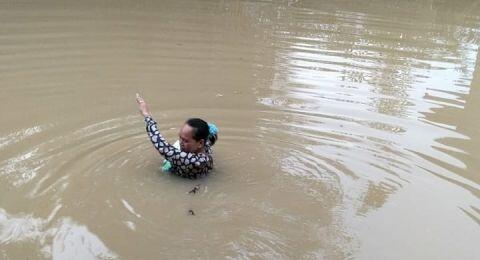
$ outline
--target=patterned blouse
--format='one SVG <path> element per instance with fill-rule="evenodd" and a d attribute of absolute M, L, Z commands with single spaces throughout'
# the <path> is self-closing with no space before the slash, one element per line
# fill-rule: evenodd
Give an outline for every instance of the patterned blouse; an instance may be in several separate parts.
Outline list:
<path fill-rule="evenodd" d="M 157 124 L 152 117 L 145 117 L 146 130 L 154 146 L 165 159 L 171 163 L 172 167 L 171 172 L 182 177 L 187 178 L 194 179 L 205 176 L 209 171 L 213 169 L 213 161 L 211 145 L 208 140 L 205 145 L 206 153 L 191 153 L 183 152 L 166 142 L 165 140 L 158 130 Z"/>

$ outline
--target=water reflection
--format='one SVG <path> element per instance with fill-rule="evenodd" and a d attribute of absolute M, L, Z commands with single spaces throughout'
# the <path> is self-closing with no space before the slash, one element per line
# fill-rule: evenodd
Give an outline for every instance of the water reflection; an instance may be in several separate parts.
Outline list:
<path fill-rule="evenodd" d="M 476 59 L 472 60 L 470 56 L 468 60 L 476 66 L 465 69 L 465 73 L 471 74 L 462 77 L 459 84 L 463 85 L 465 90 L 459 93 L 448 92 L 443 95 L 444 100 L 449 97 L 457 102 L 458 106 L 451 109 L 445 109 L 444 105 L 432 109 L 434 113 L 427 113 L 426 117 L 428 121 L 438 122 L 440 116 L 444 120 L 446 124 L 456 131 L 463 134 L 465 138 L 459 139 L 445 138 L 438 140 L 447 147 L 453 147 L 457 149 L 443 149 L 443 151 L 460 159 L 466 165 L 461 169 L 454 169 L 454 171 L 477 184 L 480 183 L 480 179 L 477 173 L 480 169 L 478 153 L 478 147 L 480 140 L 478 139 L 479 127 L 478 121 L 474 119 L 479 107 L 479 96 L 478 89 L 480 74 L 480 51 L 477 51 Z M 478 196 L 480 196 L 478 189 L 471 189 Z M 467 82 L 471 79 L 471 83 Z"/>
<path fill-rule="evenodd" d="M 7 213 L 4 209 L 0 208 L 0 244 L 2 253 L 9 252 L 8 256 L 21 258 L 25 256 L 22 248 L 29 248 L 28 253 L 32 258 L 71 259 L 112 259 L 117 257 L 116 254 L 109 250 L 99 238 L 86 227 L 78 224 L 68 218 L 60 219 L 56 224 L 52 226 L 49 220 L 34 217 L 30 215 L 12 215 Z"/>
<path fill-rule="evenodd" d="M 335 197 L 343 197 L 341 214 L 336 213 L 335 206 L 327 210 L 334 218 L 343 219 L 341 226 L 347 229 L 350 223 L 370 225 L 371 221 L 390 204 L 409 193 L 428 175 L 432 176 L 430 191 L 416 190 L 417 195 L 433 192 L 441 192 L 449 198 L 459 198 L 461 194 L 468 196 L 447 206 L 430 209 L 437 214 L 447 214 L 449 218 L 464 222 L 463 231 L 473 227 L 465 222 L 465 212 L 478 223 L 479 191 L 478 178 L 471 182 L 465 172 L 475 173 L 465 164 L 475 160 L 465 160 L 466 149 L 447 140 L 466 141 L 476 137 L 478 133 L 459 131 L 457 125 L 467 125 L 463 97 L 468 92 L 469 82 L 476 79 L 474 68 L 478 49 L 469 42 L 479 42 L 477 23 L 465 25 L 434 22 L 450 12 L 442 8 L 425 10 L 419 22 L 418 16 L 405 13 L 393 14 L 396 27 L 385 29 L 392 21 L 392 17 L 375 16 L 369 13 L 356 13 L 345 10 L 328 13 L 315 9 L 278 9 L 276 19 L 270 23 L 261 23 L 271 35 L 275 47 L 271 63 L 264 67 L 271 68 L 270 92 L 259 98 L 259 102 L 281 112 L 275 119 L 269 118 L 259 122 L 263 130 L 283 126 L 273 134 L 279 140 L 295 140 L 305 146 L 296 146 L 291 143 L 268 150 L 282 162 L 282 172 L 300 179 L 301 186 L 312 186 L 312 180 L 323 183 L 323 195 L 335 190 Z M 463 121 L 454 123 L 449 121 L 450 114 Z M 421 221 L 411 218 L 409 224 L 421 226 Z M 301 15 L 302 19 L 292 23 L 290 19 Z M 360 232 L 361 241 L 370 235 Z M 416 252 L 417 256 L 438 254 Z M 445 230 L 437 230 L 443 236 L 449 233 Z M 366 217 L 365 221 L 359 221 L 357 215 Z M 377 236 L 386 231 L 379 228 Z M 302 3 L 296 3 L 295 7 L 302 7 Z M 466 195 L 470 190 L 474 195 Z"/>
<path fill-rule="evenodd" d="M 437 141 L 446 138 L 467 139 L 465 135 L 452 131 L 445 120 L 425 120 L 435 126 L 424 125 L 424 114 L 433 114 L 429 112 L 439 108 L 452 109 L 463 103 L 457 96 L 464 94 L 475 64 L 470 58 L 477 55 L 477 50 L 470 44 L 460 44 L 456 41 L 472 35 L 473 28 L 438 24 L 436 33 L 419 29 L 432 27 L 432 23 L 425 19 L 421 24 L 410 22 L 410 17 L 402 17 L 402 28 L 386 34 L 382 27 L 378 27 L 380 21 L 386 23 L 378 17 L 372 18 L 365 14 L 354 14 L 337 12 L 332 15 L 332 24 L 318 24 L 318 34 L 304 33 L 300 30 L 318 21 L 318 15 L 326 15 L 313 9 L 308 12 L 302 23 L 291 24 L 280 18 L 295 16 L 298 10 L 290 9 L 279 15 L 275 25 L 268 25 L 277 46 L 271 87 L 274 97 L 260 98 L 261 103 L 297 113 L 334 117 L 347 121 L 362 122 L 367 120 L 366 126 L 390 132 L 394 135 L 383 135 L 383 140 L 416 139 L 422 135 L 411 124 L 424 128 L 425 132 L 436 133 L 424 135 L 433 137 L 419 147 L 409 147 L 408 141 L 400 142 L 408 150 L 428 154 L 434 157 L 444 157 L 445 162 L 464 169 L 463 164 L 457 160 L 432 147 L 444 149 L 459 150 L 452 147 L 441 146 Z M 326 104 L 345 107 L 353 111 L 346 119 L 336 113 L 328 114 Z M 443 12 L 435 12 L 430 19 L 434 19 Z M 335 28 L 332 38 L 331 30 L 323 28 Z M 443 103 L 434 101 L 443 98 Z M 309 126 L 314 130 L 321 127 Z M 346 83 L 338 85 L 339 80 Z"/>
<path fill-rule="evenodd" d="M 21 259 L 31 256 L 19 249 L 26 245 L 35 258 L 208 258 L 317 258 L 338 259 L 405 258 L 410 259 L 477 258 L 480 220 L 478 139 L 477 123 L 479 70 L 479 11 L 474 1 L 368 1 L 191 1 L 101 3 L 79 2 L 64 8 L 52 3 L 7 6 L 0 11 L 0 85 L 2 89 L 0 107 L 4 112 L 0 126 L 0 207 L 0 255 Z M 139 90 L 151 99 L 152 109 L 168 140 L 176 140 L 178 126 L 185 118 L 197 115 L 219 123 L 221 135 L 216 151 L 216 169 L 209 178 L 198 181 L 201 191 L 193 197 L 187 194 L 193 183 L 160 173 L 160 159 L 146 139 L 141 118 L 134 114 L 133 94 Z M 22 102 L 22 110 L 10 109 Z M 186 213 L 193 209 L 195 218 Z"/>

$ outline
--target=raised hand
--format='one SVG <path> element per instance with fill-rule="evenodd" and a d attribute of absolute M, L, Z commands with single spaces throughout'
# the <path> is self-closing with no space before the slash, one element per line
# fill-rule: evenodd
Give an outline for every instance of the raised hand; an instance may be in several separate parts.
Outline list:
<path fill-rule="evenodd" d="M 150 113 L 147 105 L 143 98 L 141 97 L 139 93 L 136 93 L 136 101 L 138 105 L 138 107 L 141 113 L 144 117 L 150 116 Z"/>

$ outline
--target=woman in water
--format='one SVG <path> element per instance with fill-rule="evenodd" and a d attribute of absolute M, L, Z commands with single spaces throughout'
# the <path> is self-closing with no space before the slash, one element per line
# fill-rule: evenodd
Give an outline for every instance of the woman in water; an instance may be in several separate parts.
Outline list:
<path fill-rule="evenodd" d="M 213 167 L 212 147 L 217 139 L 217 130 L 215 125 L 206 123 L 204 120 L 197 118 L 188 119 L 182 127 L 179 133 L 180 149 L 168 144 L 158 130 L 157 124 L 151 115 L 144 99 L 137 93 L 137 102 L 140 112 L 144 116 L 146 125 L 146 130 L 154 146 L 171 166 L 170 172 L 182 177 L 194 179 L 205 176 Z"/>

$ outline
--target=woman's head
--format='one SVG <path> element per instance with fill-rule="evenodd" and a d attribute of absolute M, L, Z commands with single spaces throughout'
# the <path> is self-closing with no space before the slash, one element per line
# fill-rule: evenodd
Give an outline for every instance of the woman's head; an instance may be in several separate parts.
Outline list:
<path fill-rule="evenodd" d="M 189 118 L 185 123 L 181 129 L 179 134 L 181 150 L 187 152 L 191 152 L 198 153 L 203 151 L 206 142 L 209 140 L 212 146 L 214 144 L 217 138 L 216 134 L 210 136 L 210 131 L 208 123 L 203 120 L 199 118 Z"/>

